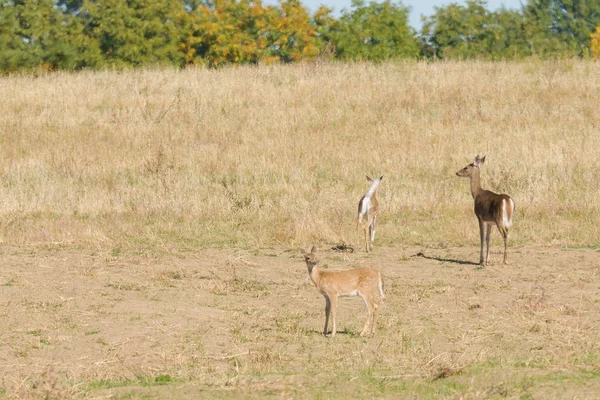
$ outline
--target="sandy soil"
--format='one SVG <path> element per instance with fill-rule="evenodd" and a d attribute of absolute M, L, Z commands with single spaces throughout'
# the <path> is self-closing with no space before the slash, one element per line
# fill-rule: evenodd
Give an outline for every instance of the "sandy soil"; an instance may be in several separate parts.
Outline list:
<path fill-rule="evenodd" d="M 365 317 L 364 305 L 358 297 L 340 300 L 337 322 L 339 334 L 333 339 L 322 336 L 324 300 L 311 283 L 298 249 L 263 249 L 257 250 L 209 249 L 190 254 L 138 255 L 100 254 L 78 251 L 3 248 L 0 257 L 0 397 L 14 398 L 123 397 L 253 397 L 340 396 L 349 392 L 357 396 L 431 398 L 496 398 L 529 396 L 535 398 L 597 398 L 600 394 L 600 253 L 594 249 L 566 249 L 555 247 L 511 248 L 510 265 L 502 265 L 498 246 L 491 255 L 492 265 L 482 268 L 472 262 L 478 260 L 478 248 L 377 248 L 369 255 L 361 251 L 339 253 L 327 248 L 319 252 L 323 266 L 332 269 L 362 266 L 378 267 L 386 279 L 386 296 L 374 338 L 365 339 L 357 336 Z"/>

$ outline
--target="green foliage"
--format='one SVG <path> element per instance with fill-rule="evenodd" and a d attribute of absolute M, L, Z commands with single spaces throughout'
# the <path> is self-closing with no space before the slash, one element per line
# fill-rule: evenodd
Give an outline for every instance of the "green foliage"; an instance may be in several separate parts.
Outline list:
<path fill-rule="evenodd" d="M 427 56 L 434 56 L 446 58 L 472 58 L 479 57 L 495 59 L 500 58 L 520 58 L 533 55 L 544 57 L 569 57 L 577 55 L 583 55 L 588 52 L 589 38 L 594 27 L 600 23 L 600 0 L 531 0 L 519 11 L 502 9 L 492 12 L 488 11 L 485 0 L 468 0 L 465 6 L 453 4 L 443 7 L 436 7 L 436 13 L 426 20 L 423 29 L 422 53 Z"/>
<path fill-rule="evenodd" d="M 564 56 L 583 55 L 588 52 L 589 38 L 596 26 L 600 25 L 600 0 L 529 0 L 524 9 L 524 15 L 527 23 L 528 37 L 533 48 L 533 53 L 544 56 Z"/>
<path fill-rule="evenodd" d="M 488 10 L 486 0 L 467 0 L 464 5 L 455 3 L 435 8 L 435 13 L 426 19 L 420 36 L 408 24 L 409 8 L 394 0 L 372 1 L 354 0 L 350 10 L 343 10 L 339 19 L 333 16 L 330 9 L 321 6 L 312 16 L 299 0 L 279 0 L 278 5 L 265 5 L 259 0 L 16 0 L 0 3 L 0 71 L 100 68 L 109 67 L 123 68 L 156 65 L 186 66 L 195 64 L 216 67 L 224 65 L 298 62 L 315 58 L 321 53 L 344 60 L 368 60 L 377 62 L 388 59 L 420 57 L 510 59 L 532 56 L 547 57 L 568 57 L 598 54 L 596 27 L 600 25 L 600 0 L 530 0 L 519 10 Z"/>
<path fill-rule="evenodd" d="M 399 3 L 386 0 L 381 3 L 372 2 L 367 5 L 361 0 L 353 0 L 351 11 L 345 10 L 337 23 L 329 23 L 330 28 L 329 32 L 323 32 L 325 38 L 330 40 L 335 46 L 338 56 L 343 59 L 380 61 L 392 58 L 405 57 L 417 57 L 419 52 L 418 45 L 415 37 L 416 33 L 408 24 L 408 8 Z"/>
<path fill-rule="evenodd" d="M 183 53 L 179 51 L 180 35 L 180 28 L 178 24 L 178 15 L 184 12 L 183 3 L 178 0 L 118 0 L 90 1 L 83 2 L 82 8 L 79 14 L 84 26 L 84 33 L 96 43 L 103 55 L 104 63 L 117 67 L 162 64 L 181 65 L 183 61 Z"/>
<path fill-rule="evenodd" d="M 41 67 L 46 70 L 59 69 L 72 69 L 84 67 L 98 59 L 93 46 L 89 46 L 90 39 L 82 35 L 81 25 L 73 18 L 60 12 L 51 0 L 25 1 L 24 0 L 1 4 L 0 9 L 0 69 L 4 71 L 14 71 L 20 69 L 30 69 Z"/>
<path fill-rule="evenodd" d="M 424 55 L 446 58 L 471 58 L 510 59 L 523 57 L 531 54 L 525 33 L 525 23 L 523 15 L 517 11 L 502 9 L 491 13 L 486 7 L 486 2 L 481 0 L 471 0 L 466 2 L 466 6 L 451 4 L 445 7 L 436 7 L 436 13 L 426 20 L 423 29 L 423 46 L 422 51 Z"/>
<path fill-rule="evenodd" d="M 518 11 L 512 10 L 501 9 L 490 14 L 490 24 L 491 34 L 487 48 L 489 58 L 496 59 L 517 59 L 532 55 L 532 50 L 526 36 L 526 30 L 527 24 L 522 14 Z"/>
<path fill-rule="evenodd" d="M 495 36 L 496 31 L 490 28 L 491 19 L 490 14 L 485 7 L 485 2 L 481 0 L 469 0 L 466 7 L 455 3 L 442 7 L 435 7 L 435 14 L 426 20 L 423 27 L 423 35 L 428 38 L 429 46 L 426 50 L 439 57 L 470 58 L 485 53 L 490 42 Z"/>

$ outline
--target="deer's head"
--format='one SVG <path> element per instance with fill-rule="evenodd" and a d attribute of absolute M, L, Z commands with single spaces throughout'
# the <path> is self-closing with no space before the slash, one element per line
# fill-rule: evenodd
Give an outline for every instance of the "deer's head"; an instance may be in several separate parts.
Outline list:
<path fill-rule="evenodd" d="M 372 183 L 376 181 L 380 181 L 379 182 L 383 179 L 383 176 L 382 176 L 375 180 L 373 179 L 368 175 L 366 175 L 366 179 L 370 182 Z"/>
<path fill-rule="evenodd" d="M 474 160 L 474 162 L 466 166 L 462 169 L 457 172 L 456 175 L 460 177 L 470 177 L 472 176 L 474 171 L 480 167 L 485 161 L 486 155 L 481 158 L 477 155 Z"/>
<path fill-rule="evenodd" d="M 310 251 L 311 252 L 306 252 L 303 250 L 301 250 L 303 256 L 307 265 L 310 274 L 312 270 L 318 263 L 319 262 L 316 257 L 316 251 L 317 251 L 315 246 L 314 245 Z"/>

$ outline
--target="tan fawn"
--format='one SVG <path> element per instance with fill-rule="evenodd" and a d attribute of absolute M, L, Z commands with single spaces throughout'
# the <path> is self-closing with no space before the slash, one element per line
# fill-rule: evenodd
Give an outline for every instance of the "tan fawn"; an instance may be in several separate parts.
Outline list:
<path fill-rule="evenodd" d="M 515 210 L 515 203 L 507 194 L 497 194 L 487 190 L 482 189 L 480 182 L 480 167 L 485 161 L 485 156 L 481 159 L 478 154 L 473 162 L 456 173 L 457 176 L 470 178 L 471 192 L 474 199 L 474 212 L 479 222 L 480 234 L 480 265 L 486 265 L 488 260 L 490 236 L 492 225 L 496 225 L 504 240 L 504 254 L 503 263 L 508 265 L 507 258 L 507 251 L 508 231 L 512 224 L 512 217 Z M 484 259 L 484 230 L 485 232 L 485 240 L 487 248 Z"/>
<path fill-rule="evenodd" d="M 309 253 L 302 251 L 308 270 L 309 275 L 312 281 L 324 297 L 326 302 L 325 313 L 325 325 L 323 334 L 327 336 L 329 319 L 331 314 L 332 326 L 331 337 L 334 337 L 336 333 L 336 317 L 337 301 L 339 296 L 360 296 L 363 300 L 366 306 L 368 314 L 366 322 L 359 336 L 373 336 L 375 332 L 375 328 L 379 304 L 380 300 L 376 296 L 377 292 L 382 299 L 384 299 L 384 283 L 382 275 L 378 270 L 371 268 L 362 268 L 337 271 L 324 271 L 316 267 L 318 261 L 316 257 L 316 249 L 314 245 Z"/>
<path fill-rule="evenodd" d="M 379 206 L 377 195 L 383 176 L 375 180 L 374 180 L 367 175 L 366 177 L 369 182 L 371 182 L 371 186 L 367 192 L 360 200 L 358 206 L 357 225 L 357 232 L 363 221 L 366 216 L 366 225 L 363 226 L 366 249 L 367 254 L 372 248 L 375 235 L 376 219 Z"/>

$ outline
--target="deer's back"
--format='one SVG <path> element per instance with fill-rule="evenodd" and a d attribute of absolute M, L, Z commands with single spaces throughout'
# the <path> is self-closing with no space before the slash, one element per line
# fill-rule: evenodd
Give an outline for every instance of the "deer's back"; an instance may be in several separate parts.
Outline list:
<path fill-rule="evenodd" d="M 497 221 L 502 218 L 502 209 L 504 200 L 511 202 L 511 198 L 505 194 L 497 194 L 488 190 L 483 190 L 475 199 L 475 214 L 485 221 Z"/>
<path fill-rule="evenodd" d="M 334 291 L 341 296 L 350 296 L 357 295 L 359 291 L 376 288 L 378 284 L 380 274 L 378 270 L 371 268 L 356 268 L 358 269 L 353 269 L 338 271 L 322 271 L 320 276 L 321 288 L 325 291 Z"/>

